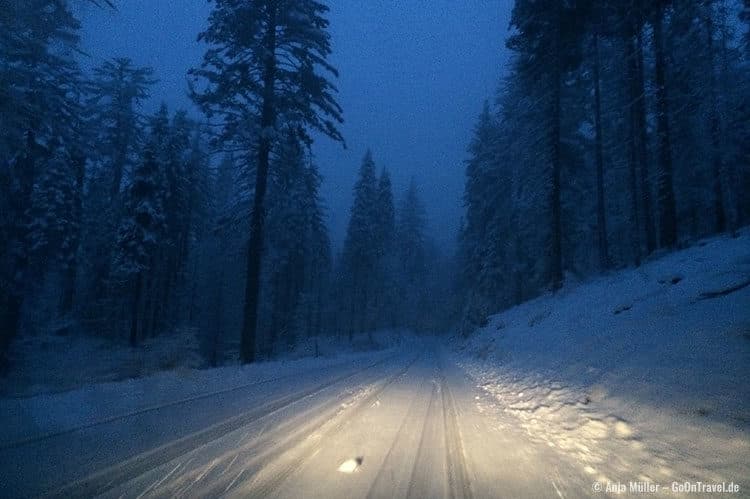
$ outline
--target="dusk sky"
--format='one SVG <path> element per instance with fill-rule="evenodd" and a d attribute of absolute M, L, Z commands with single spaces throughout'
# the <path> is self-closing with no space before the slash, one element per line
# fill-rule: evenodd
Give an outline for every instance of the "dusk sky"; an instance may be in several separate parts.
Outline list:
<path fill-rule="evenodd" d="M 329 3 L 333 50 L 332 61 L 339 71 L 339 101 L 344 110 L 343 133 L 347 143 L 347 150 L 325 138 L 318 139 L 313 149 L 325 181 L 322 190 L 328 208 L 333 240 L 339 247 L 345 232 L 357 171 L 366 149 L 371 147 L 377 166 L 390 169 L 397 199 L 412 176 L 416 179 L 429 215 L 431 232 L 448 253 L 452 249 L 463 208 L 464 159 L 474 122 L 485 99 L 493 99 L 508 54 L 503 47 L 512 3 L 508 0 L 425 1 L 341 0 Z M 205 47 L 195 40 L 204 27 L 212 5 L 205 0 L 122 0 L 117 12 L 88 8 L 84 17 L 84 44 L 96 65 L 106 57 L 128 56 L 141 65 L 154 66 L 159 79 L 147 111 L 164 101 L 172 108 L 187 108 L 200 118 L 186 94 L 186 71 L 200 63 Z"/>

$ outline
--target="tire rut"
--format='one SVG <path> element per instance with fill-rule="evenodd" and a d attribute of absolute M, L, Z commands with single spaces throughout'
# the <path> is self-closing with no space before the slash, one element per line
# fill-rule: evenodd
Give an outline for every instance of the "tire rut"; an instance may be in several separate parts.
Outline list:
<path fill-rule="evenodd" d="M 473 497 L 471 482 L 466 462 L 465 450 L 458 423 L 455 400 L 450 390 L 443 366 L 442 357 L 439 361 L 440 371 L 440 381 L 444 422 L 447 457 L 448 485 L 449 497 L 456 499 L 469 499 Z"/>
<path fill-rule="evenodd" d="M 122 483 L 126 482 L 191 451 L 203 446 L 261 418 L 269 416 L 293 404 L 310 397 L 393 359 L 393 357 L 387 357 L 362 368 L 333 378 L 320 385 L 271 400 L 259 407 L 242 413 L 238 415 L 135 456 L 52 491 L 42 496 L 51 498 L 86 497 L 100 495 Z"/>
<path fill-rule="evenodd" d="M 334 414 L 332 418 L 325 418 L 325 422 L 316 421 L 296 431 L 283 442 L 254 458 L 258 465 L 250 472 L 245 469 L 242 482 L 238 481 L 233 486 L 221 491 L 221 483 L 213 483 L 209 489 L 201 490 L 200 497 L 226 495 L 230 497 L 268 497 L 276 491 L 310 458 L 318 452 L 328 437 L 338 431 L 374 402 L 387 388 L 409 371 L 419 358 L 419 356 L 411 360 L 394 374 L 390 375 L 374 389 L 345 409 Z M 291 454 L 285 462 L 278 466 L 264 463 L 282 458 L 286 454 Z M 308 438 L 311 433 L 317 438 Z"/>

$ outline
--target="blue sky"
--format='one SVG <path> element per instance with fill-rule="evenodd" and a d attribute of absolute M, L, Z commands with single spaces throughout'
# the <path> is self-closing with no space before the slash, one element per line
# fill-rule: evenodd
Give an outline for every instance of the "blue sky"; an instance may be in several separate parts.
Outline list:
<path fill-rule="evenodd" d="M 397 200 L 412 176 L 416 178 L 430 218 L 431 232 L 447 252 L 453 244 L 461 215 L 465 157 L 473 125 L 485 99 L 492 99 L 507 58 L 504 42 L 513 0 L 329 0 L 333 50 L 332 61 L 339 71 L 339 101 L 344 109 L 346 149 L 322 137 L 315 143 L 314 152 L 324 178 L 323 195 L 327 203 L 333 239 L 338 245 L 342 242 L 352 198 L 351 192 L 364 150 L 371 147 L 377 166 L 386 166 L 392 174 Z M 141 65 L 154 66 L 158 78 L 150 108 L 164 101 L 172 108 L 193 108 L 186 94 L 186 69 L 200 63 L 204 48 L 196 40 L 197 34 L 204 28 L 211 6 L 206 0 L 120 0 L 118 12 L 87 8 L 83 16 L 85 46 L 95 64 L 108 57 L 128 56 Z"/>

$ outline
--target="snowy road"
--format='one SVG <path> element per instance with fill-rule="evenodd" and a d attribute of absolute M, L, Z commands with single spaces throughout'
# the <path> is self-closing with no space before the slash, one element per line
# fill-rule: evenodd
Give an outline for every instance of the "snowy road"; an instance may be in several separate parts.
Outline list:
<path fill-rule="evenodd" d="M 468 339 L 410 337 L 381 342 L 392 350 L 338 352 L 336 356 L 277 361 L 204 370 L 173 370 L 136 379 L 91 384 L 63 393 L 0 399 L 0 497 L 309 497 L 313 498 L 386 497 L 563 497 L 644 495 L 645 491 L 621 492 L 629 483 L 659 485 L 660 491 L 648 497 L 714 497 L 727 494 L 689 491 L 685 484 L 736 485 L 731 497 L 750 497 L 746 484 L 750 471 L 748 368 L 750 364 L 750 286 L 737 287 L 750 277 L 747 237 L 720 239 L 554 295 L 545 296 L 498 314 Z"/>
<path fill-rule="evenodd" d="M 547 448 L 531 443 L 513 421 L 484 407 L 491 407 L 462 372 L 433 348 L 427 348 L 420 354 L 373 357 L 371 361 L 322 369 L 290 379 L 286 378 L 115 419 L 92 427 L 0 449 L 5 495 L 20 496 L 47 493 L 61 497 L 343 497 L 578 497 L 590 495 L 591 482 L 575 465 Z"/>

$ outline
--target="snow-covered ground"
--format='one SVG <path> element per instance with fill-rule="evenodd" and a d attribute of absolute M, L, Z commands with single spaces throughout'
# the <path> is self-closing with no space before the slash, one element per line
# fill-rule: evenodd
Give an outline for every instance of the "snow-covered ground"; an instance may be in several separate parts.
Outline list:
<path fill-rule="evenodd" d="M 126 347 L 113 352 L 111 346 L 90 340 L 78 342 L 78 348 L 66 353 L 58 350 L 40 354 L 47 362 L 36 361 L 5 380 L 9 384 L 23 375 L 45 380 L 47 384 L 29 385 L 28 389 L 35 389 L 41 393 L 26 397 L 0 397 L 0 447 L 9 443 L 76 428 L 143 411 L 223 392 L 231 393 L 239 388 L 282 378 L 302 377 L 307 373 L 337 366 L 356 365 L 364 360 L 392 354 L 395 349 L 414 341 L 413 337 L 390 331 L 377 332 L 374 338 L 376 351 L 366 338 L 360 338 L 351 345 L 336 345 L 337 339 L 320 339 L 317 346 L 320 357 L 314 358 L 309 345 L 302 345 L 286 359 L 243 366 L 235 365 L 211 369 L 196 369 L 190 362 L 176 365 L 162 365 L 163 370 L 139 377 L 106 381 L 108 373 L 126 372 L 131 363 L 146 363 L 143 358 L 153 357 L 149 365 L 160 366 L 158 359 L 169 358 L 166 341 L 158 348 L 133 350 Z M 76 383 L 76 388 L 63 391 L 44 391 L 45 388 L 65 386 L 65 383 Z M 110 356 L 102 358 L 105 347 Z M 27 373 L 34 368 L 39 369 L 38 373 Z"/>
<path fill-rule="evenodd" d="M 746 482 L 750 472 L 750 234 L 746 228 L 738 238 L 719 237 L 701 242 L 697 246 L 649 261 L 640 268 L 614 272 L 584 283 L 569 285 L 557 295 L 546 295 L 491 317 L 489 324 L 465 340 L 456 339 L 453 347 L 456 360 L 492 398 L 495 408 L 513 416 L 531 438 L 569 456 L 573 455 L 592 479 L 602 483 L 635 480 L 666 484 L 687 480 Z"/>
<path fill-rule="evenodd" d="M 319 358 L 309 357 L 315 345 L 304 344 L 286 360 L 202 370 L 182 367 L 133 379 L 88 384 L 69 391 L 0 400 L 0 495 L 33 495 L 61 489 L 61 496 L 162 497 L 266 496 L 273 493 L 280 497 L 450 497 L 590 497 L 609 485 L 649 482 L 671 496 L 671 483 L 738 483 L 742 497 L 750 491 L 750 272 L 750 231 L 744 230 L 739 238 L 716 238 L 645 264 L 567 287 L 559 294 L 544 296 L 492 317 L 487 326 L 466 339 L 453 338 L 447 349 L 438 341 L 383 331 L 375 336 L 375 344 L 391 347 L 373 351 L 365 336 L 347 347 L 332 339 L 318 344 Z"/>
<path fill-rule="evenodd" d="M 13 345 L 11 352 L 12 366 L 10 372 L 0 378 L 0 397 L 25 397 L 76 390 L 94 384 L 124 381 L 155 375 L 158 380 L 164 372 L 166 377 L 177 375 L 181 378 L 220 378 L 227 373 L 222 370 L 197 374 L 193 371 L 208 368 L 206 359 L 199 353 L 200 341 L 196 330 L 180 329 L 171 334 L 166 334 L 145 340 L 139 347 L 134 349 L 128 346 L 127 342 L 81 335 L 60 336 L 53 333 L 32 335 L 19 338 Z M 277 360 L 291 361 L 311 357 L 335 357 L 339 355 L 394 347 L 413 339 L 406 332 L 386 330 L 374 333 L 371 344 L 369 335 L 358 335 L 351 344 L 345 339 L 333 337 L 306 338 L 300 341 L 294 350 L 279 356 Z M 230 373 L 227 382 L 231 383 L 234 375 Z"/>
<path fill-rule="evenodd" d="M 173 334 L 160 336 L 146 340 L 136 349 L 130 348 L 125 340 L 119 341 L 76 334 L 62 336 L 52 333 L 21 336 L 11 347 L 11 369 L 0 381 L 0 397 L 26 397 L 41 394 L 67 391 L 95 383 L 112 382 L 147 376 L 162 371 L 199 368 L 205 364 L 198 351 L 199 343 L 194 331 L 182 330 Z"/>

